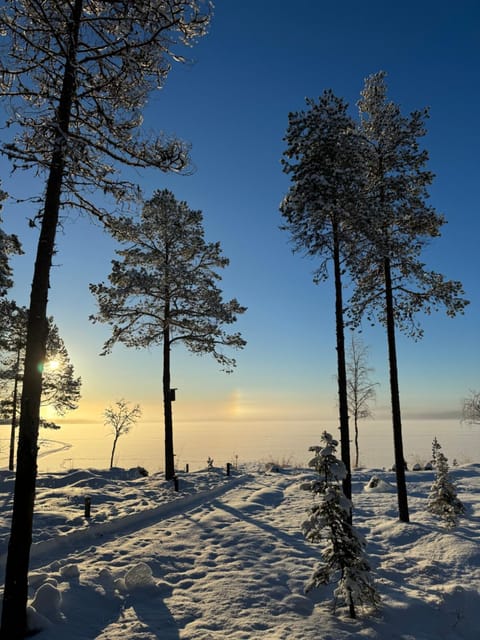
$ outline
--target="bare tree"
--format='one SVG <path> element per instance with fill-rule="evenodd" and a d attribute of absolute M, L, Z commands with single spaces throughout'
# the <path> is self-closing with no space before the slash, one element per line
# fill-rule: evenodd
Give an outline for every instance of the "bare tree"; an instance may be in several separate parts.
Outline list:
<path fill-rule="evenodd" d="M 363 344 L 360 339 L 352 335 L 347 362 L 347 392 L 350 415 L 353 417 L 354 425 L 355 462 L 353 467 L 358 467 L 359 463 L 359 434 L 358 421 L 372 416 L 372 412 L 370 404 L 376 398 L 376 387 L 378 384 L 370 380 L 370 374 L 375 370 L 367 365 L 368 347 Z"/>
<path fill-rule="evenodd" d="M 141 416 L 141 407 L 137 404 L 132 407 L 123 399 L 116 401 L 114 405 L 107 408 L 104 413 L 104 424 L 108 425 L 111 427 L 114 438 L 112 448 L 110 462 L 110 469 L 113 469 L 115 451 L 117 443 L 120 437 L 129 433 L 131 429 Z"/>
<path fill-rule="evenodd" d="M 151 91 L 163 86 L 173 60 L 181 60 L 178 46 L 190 44 L 205 33 L 210 17 L 203 0 L 146 0 L 142 2 L 99 0 L 20 0 L 3 4 L 0 10 L 0 28 L 4 43 L 0 60 L 0 92 L 11 114 L 6 124 L 15 137 L 1 145 L 0 150 L 7 155 L 16 169 L 31 169 L 46 180 L 44 193 L 36 199 L 41 209 L 31 224 L 41 224 L 30 299 L 12 525 L 6 569 L 4 600 L 0 637 L 6 640 L 17 640 L 24 637 L 26 628 L 27 580 L 33 521 L 39 417 L 42 382 L 41 365 L 44 361 L 47 335 L 47 301 L 50 283 L 50 271 L 60 210 L 76 208 L 102 219 L 104 212 L 94 191 L 111 197 L 118 205 L 137 196 L 136 186 L 119 177 L 119 166 L 125 165 L 135 168 L 154 167 L 164 171 L 181 171 L 187 164 L 186 146 L 177 141 L 142 131 L 142 110 Z"/>
<path fill-rule="evenodd" d="M 471 390 L 469 396 L 463 400 L 462 415 L 462 421 L 471 424 L 480 424 L 480 392 Z"/>

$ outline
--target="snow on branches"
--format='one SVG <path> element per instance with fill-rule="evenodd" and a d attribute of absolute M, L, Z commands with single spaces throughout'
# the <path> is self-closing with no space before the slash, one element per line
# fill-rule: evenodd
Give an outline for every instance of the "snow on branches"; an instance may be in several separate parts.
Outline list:
<path fill-rule="evenodd" d="M 365 541 L 355 530 L 350 521 L 351 503 L 343 494 L 341 483 L 346 473 L 344 463 L 336 458 L 336 448 L 338 443 L 326 430 L 322 435 L 322 445 L 309 448 L 316 453 L 314 457 L 308 464 L 319 473 L 319 478 L 303 484 L 301 488 L 312 492 L 316 501 L 309 510 L 307 519 L 302 525 L 302 530 L 307 540 L 313 543 L 325 542 L 322 552 L 322 560 L 314 570 L 305 588 L 306 592 L 336 580 L 338 585 L 334 591 L 334 606 L 339 602 L 345 604 L 349 610 L 350 617 L 356 618 L 356 606 L 374 609 L 379 605 L 380 599 L 370 575 L 370 566 L 365 553 Z"/>
<path fill-rule="evenodd" d="M 441 446 L 435 437 L 432 444 L 432 459 L 434 468 L 436 472 L 436 476 L 429 492 L 427 510 L 432 514 L 440 517 L 447 527 L 452 528 L 456 526 L 460 517 L 465 513 L 465 507 L 458 497 L 455 485 L 450 476 L 449 469 L 448 460 L 441 450 Z"/>

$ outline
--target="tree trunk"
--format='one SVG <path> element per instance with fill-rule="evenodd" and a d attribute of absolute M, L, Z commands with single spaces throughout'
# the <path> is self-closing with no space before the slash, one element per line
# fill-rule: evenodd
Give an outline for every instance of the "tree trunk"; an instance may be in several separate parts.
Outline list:
<path fill-rule="evenodd" d="M 163 390 L 164 412 L 165 436 L 165 476 L 166 480 L 172 480 L 175 475 L 174 448 L 173 447 L 173 428 L 172 405 L 171 392 L 170 369 L 170 333 L 167 319 L 163 337 Z"/>
<path fill-rule="evenodd" d="M 55 139 L 45 197 L 45 202 L 32 284 L 27 330 L 25 363 L 21 405 L 17 464 L 11 529 L 6 566 L 4 594 L 0 636 L 1 640 L 20 640 L 26 636 L 26 609 L 28 597 L 28 570 L 32 536 L 35 490 L 37 470 L 37 450 L 40 404 L 42 385 L 42 374 L 48 329 L 47 318 L 47 306 L 50 272 L 56 233 L 65 163 L 66 148 L 73 97 L 75 89 L 75 60 L 83 0 L 76 0 L 72 13 L 72 19 L 67 37 L 68 48 L 57 120 L 54 124 Z"/>
<path fill-rule="evenodd" d="M 9 452 L 9 470 L 12 471 L 14 470 L 15 436 L 16 429 L 17 423 L 17 412 L 18 392 L 19 372 L 21 348 L 17 345 L 17 356 L 15 368 L 15 375 L 13 397 L 12 417 L 11 428 Z"/>
<path fill-rule="evenodd" d="M 119 436 L 120 435 L 116 435 L 113 442 L 111 455 L 110 462 L 110 469 L 114 468 L 113 467 L 114 461 L 114 457 L 117 443 Z"/>
<path fill-rule="evenodd" d="M 355 443 L 355 468 L 358 468 L 359 464 L 359 440 L 358 419 L 358 413 L 356 409 L 355 411 L 354 419 Z"/>
<path fill-rule="evenodd" d="M 350 449 L 348 405 L 346 365 L 343 310 L 343 297 L 341 275 L 340 253 L 337 227 L 334 223 L 333 235 L 334 237 L 334 264 L 335 298 L 336 337 L 338 390 L 339 402 L 340 435 L 341 445 L 341 457 L 347 471 L 347 475 L 343 482 L 343 491 L 346 497 L 351 501 L 351 472 Z"/>
<path fill-rule="evenodd" d="M 386 319 L 388 343 L 391 394 L 392 416 L 394 443 L 395 465 L 397 485 L 397 490 L 399 514 L 399 519 L 404 522 L 409 522 L 409 515 L 405 471 L 405 462 L 403 448 L 401 413 L 398 379 L 398 372 L 396 352 L 395 329 L 390 259 L 385 257 L 384 266 L 386 304 Z"/>

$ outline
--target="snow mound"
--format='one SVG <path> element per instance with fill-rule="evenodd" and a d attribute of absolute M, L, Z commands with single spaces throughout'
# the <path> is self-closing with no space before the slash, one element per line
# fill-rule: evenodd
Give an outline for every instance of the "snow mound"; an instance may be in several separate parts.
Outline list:
<path fill-rule="evenodd" d="M 42 616 L 50 620 L 59 620 L 62 618 L 61 611 L 62 595 L 58 588 L 52 584 L 48 583 L 44 583 L 37 590 L 31 605 L 34 610 Z"/>
<path fill-rule="evenodd" d="M 368 483 L 364 486 L 364 491 L 372 493 L 391 493 L 395 492 L 395 487 L 391 484 L 385 480 L 378 477 L 374 475 L 370 479 Z"/>
<path fill-rule="evenodd" d="M 75 564 L 70 564 L 65 566 L 60 569 L 60 573 L 62 577 L 68 580 L 78 580 L 80 575 L 79 567 Z"/>
<path fill-rule="evenodd" d="M 155 586 L 152 571 L 148 563 L 140 562 L 126 572 L 125 579 L 124 577 L 126 590 L 130 592 L 142 589 L 148 589 Z"/>
<path fill-rule="evenodd" d="M 106 594 L 113 594 L 115 590 L 115 580 L 112 574 L 109 569 L 103 568 L 99 573 L 98 578 L 98 582 L 103 588 Z"/>
<path fill-rule="evenodd" d="M 29 635 L 33 635 L 51 627 L 52 623 L 47 618 L 36 611 L 30 605 L 27 609 L 27 628 Z"/>

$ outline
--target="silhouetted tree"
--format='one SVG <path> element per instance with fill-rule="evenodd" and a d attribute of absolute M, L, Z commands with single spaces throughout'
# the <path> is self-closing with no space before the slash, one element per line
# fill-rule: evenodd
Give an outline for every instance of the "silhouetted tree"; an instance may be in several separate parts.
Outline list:
<path fill-rule="evenodd" d="M 321 260 L 315 275 L 316 283 L 328 278 L 328 262 L 333 262 L 335 294 L 336 337 L 341 456 L 347 470 L 343 485 L 345 496 L 351 498 L 351 468 L 344 329 L 344 310 L 342 277 L 345 271 L 345 255 L 350 256 L 350 261 L 355 248 L 357 209 L 361 201 L 359 197 L 363 190 L 363 173 L 361 161 L 361 139 L 356 135 L 355 124 L 347 113 L 347 104 L 328 90 L 317 101 L 307 99 L 307 110 L 289 114 L 289 124 L 285 138 L 287 149 L 284 153 L 283 169 L 290 176 L 292 184 L 280 207 L 281 212 L 286 221 L 283 228 L 290 233 L 296 250 Z"/>
<path fill-rule="evenodd" d="M 355 289 L 349 309 L 356 322 L 365 315 L 371 322 L 375 317 L 386 325 L 388 345 L 393 428 L 399 514 L 400 520 L 409 522 L 408 502 L 405 475 L 396 342 L 396 327 L 417 338 L 423 333 L 416 319 L 417 313 L 421 311 L 428 313 L 443 306 L 450 317 L 462 312 L 467 302 L 463 297 L 463 289 L 459 281 L 446 281 L 442 275 L 426 269 L 420 258 L 421 251 L 430 239 L 439 235 L 445 219 L 427 204 L 427 188 L 433 180 L 433 174 L 425 169 L 429 154 L 420 148 L 419 139 L 426 134 L 424 122 L 428 114 L 427 110 L 416 111 L 404 117 L 396 104 L 388 101 L 384 71 L 367 77 L 359 104 L 361 118 L 359 132 L 363 138 L 364 166 L 366 173 L 366 189 L 358 223 L 364 239 L 351 267 L 355 272 Z"/>
<path fill-rule="evenodd" d="M 8 234 L 0 227 L 0 299 L 4 297 L 9 288 L 13 286 L 12 271 L 9 260 L 12 255 L 19 255 L 23 253 L 20 242 L 15 234 Z M 0 211 L 2 210 L 3 202 L 7 197 L 7 193 L 0 189 Z M 4 316 L 4 310 L 0 307 L 0 314 Z M 2 219 L 0 216 L 0 226 L 3 223 Z M 0 334 L 0 344 L 1 342 L 1 332 Z"/>
<path fill-rule="evenodd" d="M 153 134 L 142 135 L 142 110 L 151 91 L 163 85 L 170 69 L 170 61 L 180 59 L 177 45 L 191 43 L 205 32 L 209 19 L 208 11 L 202 13 L 202 0 L 146 0 L 142 2 L 95 0 L 19 0 L 2 4 L 0 11 L 0 28 L 6 44 L 0 62 L 0 93 L 11 113 L 6 126 L 13 125 L 14 140 L 2 143 L 0 150 L 12 160 L 14 168 L 33 169 L 36 174 L 45 177 L 45 189 L 39 214 L 32 224 L 39 222 L 40 231 L 30 299 L 12 527 L 7 560 L 3 610 L 0 636 L 6 640 L 24 638 L 26 625 L 27 581 L 35 492 L 37 447 L 42 377 L 47 335 L 47 302 L 50 272 L 60 208 L 76 208 L 101 218 L 104 213 L 92 191 L 110 195 L 118 204 L 136 196 L 136 187 L 118 176 L 118 167 L 123 164 L 136 168 L 153 167 L 166 171 L 183 169 L 187 162 L 185 145 Z"/>
<path fill-rule="evenodd" d="M 11 316 L 15 314 L 16 304 L 5 298 L 7 292 L 13 285 L 13 273 L 10 264 L 10 257 L 13 255 L 19 255 L 23 253 L 20 242 L 15 235 L 5 233 L 0 226 L 0 351 L 10 347 L 10 338 L 9 331 Z M 6 193 L 0 189 L 0 211 L 2 210 L 3 202 L 7 197 Z M 0 225 L 2 225 L 3 221 L 0 216 Z"/>
<path fill-rule="evenodd" d="M 18 307 L 12 302 L 12 311 L 7 321 L 6 333 L 8 337 L 8 346 L 1 350 L 0 371 L 0 384 L 2 395 L 1 406 L 3 416 L 11 420 L 11 430 L 9 460 L 9 467 L 12 471 L 14 467 L 14 457 L 15 437 L 19 407 L 19 403 L 24 377 L 23 366 L 25 351 L 28 310 L 24 307 Z M 69 355 L 63 340 L 60 336 L 58 328 L 51 317 L 48 320 L 48 332 L 45 363 L 42 374 L 42 388 L 41 405 L 51 407 L 59 415 L 64 415 L 67 411 L 76 409 L 80 398 L 81 378 L 74 376 L 74 368 L 70 361 Z M 48 421 L 40 417 L 40 426 L 50 428 L 60 428 L 54 422 Z"/>
<path fill-rule="evenodd" d="M 110 469 L 112 469 L 114 464 L 114 459 L 117 442 L 121 436 L 128 433 L 141 416 L 141 410 L 138 404 L 131 407 L 129 403 L 123 399 L 119 399 L 114 405 L 107 408 L 104 413 L 104 424 L 111 426 L 114 437 L 112 447 L 110 462 Z"/>
<path fill-rule="evenodd" d="M 242 348 L 245 344 L 239 333 L 228 334 L 222 327 L 235 323 L 238 315 L 247 310 L 234 299 L 225 302 L 216 283 L 220 278 L 219 270 L 225 268 L 229 261 L 222 255 L 219 243 L 207 243 L 204 238 L 202 213 L 190 209 L 186 203 L 178 201 L 169 190 L 158 191 L 144 205 L 140 222 L 124 217 L 117 220 L 110 227 L 112 236 L 127 247 L 116 251 L 123 259 L 112 261 L 112 271 L 109 277 L 110 286 L 103 284 L 89 285 L 97 300 L 99 312 L 90 319 L 112 325 L 112 337 L 105 343 L 103 353 L 108 353 L 117 341 L 131 347 L 142 348 L 157 344 L 163 344 L 163 392 L 165 435 L 165 476 L 167 480 L 175 476 L 174 459 L 171 375 L 170 370 L 171 348 L 174 343 L 182 342 L 192 353 L 210 354 L 229 372 L 235 365 L 235 360 L 223 353 L 223 347 Z"/>

